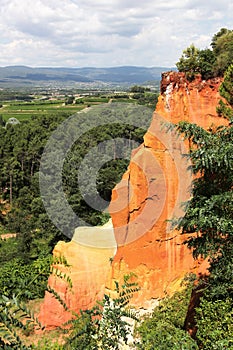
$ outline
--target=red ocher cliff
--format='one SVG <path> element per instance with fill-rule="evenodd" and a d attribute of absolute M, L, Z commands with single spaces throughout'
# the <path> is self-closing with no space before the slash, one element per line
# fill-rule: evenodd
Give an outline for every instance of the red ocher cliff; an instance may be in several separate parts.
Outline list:
<path fill-rule="evenodd" d="M 151 125 L 144 137 L 144 143 L 133 155 L 127 172 L 124 174 L 123 183 L 116 186 L 113 192 L 110 209 L 118 245 L 118 249 L 112 265 L 112 279 L 119 279 L 125 274 L 133 272 L 138 276 L 138 280 L 141 290 L 133 301 L 138 305 L 142 305 L 147 299 L 162 297 L 167 293 L 171 293 L 177 289 L 181 280 L 187 272 L 199 272 L 205 270 L 206 264 L 193 260 L 191 252 L 182 244 L 186 237 L 175 230 L 169 229 L 167 220 L 182 216 L 182 202 L 187 201 L 190 196 L 191 175 L 187 170 L 189 164 L 181 155 L 186 152 L 184 142 L 167 131 L 165 127 L 161 128 L 161 123 L 171 122 L 176 123 L 182 120 L 197 124 L 205 128 L 215 125 L 227 124 L 227 121 L 217 115 L 216 108 L 220 99 L 219 90 L 221 79 L 215 79 L 208 81 L 202 81 L 199 77 L 190 84 L 183 73 L 169 72 L 163 74 L 161 82 L 161 91 Z M 118 202 L 127 202 L 127 195 L 130 199 L 122 212 L 116 210 Z M 151 171 L 150 178 L 144 175 L 156 165 L 151 163 L 153 159 L 158 163 L 156 172 Z M 126 230 L 123 225 L 127 225 L 127 232 L 123 233 L 122 226 Z M 148 200 L 151 206 L 146 209 L 145 205 Z M 143 216 L 143 220 L 136 220 L 139 215 Z M 122 237 L 126 240 L 127 244 L 123 244 Z M 130 183 L 131 189 L 127 188 L 127 183 Z M 140 230 L 146 233 L 140 236 Z"/>
<path fill-rule="evenodd" d="M 121 280 L 124 275 L 133 272 L 138 276 L 137 280 L 141 288 L 140 292 L 134 297 L 134 303 L 138 306 L 142 306 L 149 299 L 162 297 L 167 293 L 171 293 L 177 289 L 183 276 L 188 272 L 205 271 L 206 265 L 200 262 L 194 262 L 191 253 L 183 244 L 185 237 L 175 230 L 172 230 L 167 220 L 174 217 L 179 217 L 184 213 L 181 204 L 190 197 L 191 174 L 186 170 L 189 164 L 183 154 L 188 152 L 183 141 L 167 131 L 165 127 L 161 128 L 161 123 L 168 122 L 176 123 L 182 120 L 197 124 L 205 128 L 228 123 L 217 115 L 216 108 L 220 99 L 219 90 L 221 79 L 215 79 L 208 81 L 202 81 L 199 77 L 190 84 L 183 73 L 169 72 L 163 74 L 161 82 L 161 92 L 151 125 L 144 137 L 144 143 L 133 153 L 128 170 L 124 175 L 122 180 L 113 191 L 110 209 L 117 246 L 116 255 L 112 244 L 104 248 L 82 246 L 73 240 L 69 243 L 60 243 L 56 246 L 54 251 L 56 255 L 63 254 L 71 265 L 71 269 L 62 267 L 62 270 L 69 274 L 73 282 L 73 290 L 69 291 L 68 285 L 52 275 L 49 280 L 49 285 L 59 293 L 69 307 L 77 311 L 81 308 L 87 308 L 93 306 L 95 300 L 102 297 L 105 287 L 109 290 L 114 290 L 114 280 Z M 49 327 L 53 327 L 59 325 L 70 317 L 62 308 L 50 293 L 46 293 L 39 318 L 41 322 Z"/>

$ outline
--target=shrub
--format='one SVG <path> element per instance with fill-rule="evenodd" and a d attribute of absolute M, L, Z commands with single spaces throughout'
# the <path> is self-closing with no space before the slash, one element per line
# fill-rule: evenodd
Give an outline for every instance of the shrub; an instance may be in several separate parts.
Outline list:
<path fill-rule="evenodd" d="M 225 300 L 209 301 L 204 298 L 201 301 L 200 307 L 196 309 L 196 318 L 198 329 L 196 336 L 201 349 L 206 350 L 220 350 L 224 349 L 228 350 L 233 349 L 233 325 L 232 321 L 233 317 L 233 300 L 229 298 Z"/>
<path fill-rule="evenodd" d="M 176 350 L 189 350 L 198 349 L 197 344 L 184 329 L 184 324 L 188 308 L 193 283 L 189 283 L 186 288 L 179 292 L 176 292 L 172 297 L 168 297 L 161 301 L 159 305 L 155 308 L 151 317 L 147 317 L 139 326 L 136 331 L 140 339 L 137 345 L 138 349 L 143 350 L 169 350 L 167 349 Z"/>

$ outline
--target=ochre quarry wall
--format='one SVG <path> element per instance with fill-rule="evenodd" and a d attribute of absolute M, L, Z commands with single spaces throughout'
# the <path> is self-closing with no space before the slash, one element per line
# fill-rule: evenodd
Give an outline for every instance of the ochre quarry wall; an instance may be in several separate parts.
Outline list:
<path fill-rule="evenodd" d="M 148 299 L 163 297 L 166 293 L 171 294 L 178 288 L 182 279 L 187 272 L 203 273 L 207 266 L 207 262 L 194 261 L 191 253 L 183 243 L 187 237 L 172 229 L 167 220 L 184 215 L 180 204 L 190 198 L 190 187 L 193 175 L 187 171 L 188 161 L 181 155 L 187 153 L 188 145 L 166 130 L 166 122 L 177 123 L 184 120 L 207 128 L 228 123 L 217 115 L 216 108 L 220 100 L 219 89 L 222 80 L 218 78 L 208 81 L 202 81 L 199 77 L 191 83 L 186 80 L 184 73 L 168 72 L 162 75 L 161 86 L 161 91 L 151 125 L 144 137 L 144 143 L 133 154 L 128 170 L 124 175 L 121 183 L 117 185 L 113 192 L 110 209 L 118 247 L 112 266 L 112 281 L 121 279 L 123 275 L 133 272 L 137 275 L 137 280 L 142 290 L 135 296 L 134 301 L 137 306 L 143 306 Z M 109 289 L 114 287 L 110 282 Z"/>
<path fill-rule="evenodd" d="M 73 239 L 70 243 L 59 242 L 54 251 L 55 256 L 64 255 L 71 267 L 60 266 L 60 270 L 69 275 L 73 283 L 72 291 L 63 279 L 54 276 L 50 276 L 48 283 L 61 297 L 69 307 L 76 311 L 92 307 L 97 299 L 101 299 L 105 290 L 114 291 L 114 280 L 122 281 L 123 276 L 132 272 L 136 274 L 141 289 L 135 296 L 133 302 L 137 307 L 146 306 L 147 300 L 163 297 L 166 293 L 170 294 L 177 290 L 184 275 L 188 272 L 204 272 L 207 266 L 205 262 L 194 261 L 191 253 L 183 243 L 186 237 L 173 229 L 167 220 L 183 215 L 182 202 L 190 198 L 190 187 L 192 179 L 192 175 L 187 169 L 189 165 L 187 158 L 183 156 L 187 151 L 188 146 L 172 132 L 167 131 L 166 122 L 176 123 L 183 120 L 195 123 L 205 128 L 226 124 L 225 120 L 217 115 L 216 110 L 220 97 L 218 90 L 222 80 L 217 78 L 210 81 L 203 81 L 198 77 L 194 82 L 190 83 L 186 80 L 183 73 L 167 72 L 162 75 L 161 86 L 161 91 L 151 125 L 144 137 L 144 142 L 138 149 L 133 152 L 129 166 L 121 181 L 113 191 L 110 209 L 117 248 L 112 243 L 103 248 L 83 245 Z M 39 317 L 40 322 L 50 328 L 60 325 L 71 317 L 50 293 L 46 293 Z"/>

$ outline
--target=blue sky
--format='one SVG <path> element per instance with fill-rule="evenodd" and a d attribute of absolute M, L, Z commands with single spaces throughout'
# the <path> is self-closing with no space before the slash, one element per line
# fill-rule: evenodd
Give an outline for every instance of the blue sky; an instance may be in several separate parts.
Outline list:
<path fill-rule="evenodd" d="M 232 29 L 233 0 L 162 0 L 47 0 L 0 0 L 0 66 L 13 65 L 81 67 L 88 66 L 102 67 L 127 65 L 146 66 L 163 66 L 168 67 L 175 66 L 184 49 L 192 43 L 199 48 L 207 48 L 213 35 L 222 27 Z"/>

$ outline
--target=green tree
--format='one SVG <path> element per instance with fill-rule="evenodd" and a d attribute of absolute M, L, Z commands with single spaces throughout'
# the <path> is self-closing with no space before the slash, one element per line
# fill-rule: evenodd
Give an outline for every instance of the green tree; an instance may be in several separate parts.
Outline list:
<path fill-rule="evenodd" d="M 186 214 L 179 224 L 183 232 L 191 234 L 187 240 L 187 246 L 193 249 L 194 258 L 201 256 L 209 259 L 210 265 L 209 269 L 210 275 L 202 281 L 204 293 L 196 317 L 198 327 L 197 340 L 201 349 L 232 349 L 232 317 L 233 295 L 233 277 L 232 273 L 233 261 L 233 141 L 233 126 L 230 120 L 229 125 L 216 128 L 211 128 L 207 131 L 196 125 L 183 122 L 179 123 L 178 129 L 189 141 L 191 146 L 190 155 L 193 165 L 194 173 L 199 174 L 193 185 L 193 196 L 190 202 Z M 222 110 L 222 114 L 232 112 L 232 66 L 230 66 L 225 74 L 225 78 L 220 90 L 229 104 Z"/>
<path fill-rule="evenodd" d="M 196 310 L 196 315 L 198 331 L 196 336 L 197 340 L 201 347 L 201 349 L 210 350 L 225 350 L 223 349 L 232 350 L 233 348 L 233 340 L 232 336 L 233 332 L 233 322 L 232 324 L 233 315 L 232 300 L 227 298 L 226 300 L 222 300 L 210 301 L 205 298 L 201 302 L 200 306 Z"/>
<path fill-rule="evenodd" d="M 223 258 L 231 262 L 229 254 L 233 243 L 233 198 L 232 194 L 233 182 L 233 175 L 232 171 L 233 165 L 233 126 L 221 127 L 216 130 L 205 131 L 200 127 L 184 122 L 179 124 L 179 129 L 190 141 L 193 146 L 190 155 L 193 162 L 193 166 L 194 172 L 202 175 L 194 181 L 193 196 L 190 202 L 186 213 L 181 222 L 181 226 L 184 232 L 193 233 L 187 241 L 188 246 L 194 249 L 193 253 L 195 257 L 200 256 L 209 257 L 212 267 L 219 263 Z M 223 274 L 227 267 L 228 263 L 223 270 Z"/>
<path fill-rule="evenodd" d="M 142 86 L 135 85 L 130 88 L 130 92 L 137 93 L 143 93 L 148 90 L 148 89 Z"/>
<path fill-rule="evenodd" d="M 213 36 L 211 44 L 212 49 L 205 49 L 201 50 L 195 47 L 193 44 L 184 51 L 180 59 L 176 65 L 179 71 L 185 72 L 187 79 L 192 80 L 195 78 L 196 74 L 200 73 L 203 79 L 207 79 L 212 78 L 218 76 L 223 76 L 225 72 L 233 61 L 233 30 L 229 30 L 223 27 L 220 31 Z"/>
<path fill-rule="evenodd" d="M 185 72 L 186 74 L 187 79 L 192 80 L 194 79 L 197 73 L 200 73 L 199 62 L 199 58 L 200 50 L 197 48 L 192 44 L 189 47 L 184 50 L 179 62 L 175 63 L 179 71 Z"/>
<path fill-rule="evenodd" d="M 0 117 L 0 127 L 4 127 L 5 126 L 5 122 L 1 114 Z M 0 105 L 0 109 L 2 107 L 1 103 Z"/>
<path fill-rule="evenodd" d="M 228 119 L 232 120 L 233 116 L 233 64 L 231 64 L 226 71 L 224 76 L 224 80 L 220 87 L 220 92 L 221 96 L 225 98 L 227 102 L 226 104 L 223 100 L 222 101 L 221 99 L 217 108 L 217 112 L 222 116 Z"/>
<path fill-rule="evenodd" d="M 68 105 L 73 104 L 75 99 L 75 97 L 73 96 L 69 96 L 66 101 L 65 104 Z"/>
<path fill-rule="evenodd" d="M 216 59 L 214 54 L 212 50 L 208 49 L 203 49 L 205 50 L 200 50 L 199 55 L 199 60 L 198 58 L 199 64 L 199 73 L 201 74 L 202 78 L 206 80 L 212 78 L 213 76 L 213 66 L 215 63 Z"/>
<path fill-rule="evenodd" d="M 146 316 L 144 320 L 139 325 L 136 330 L 136 334 L 140 339 L 137 343 L 137 348 L 141 350 L 155 350 L 153 349 L 162 350 L 178 350 L 182 349 L 189 350 L 193 350 L 198 349 L 197 345 L 195 342 L 184 328 L 184 325 L 190 300 L 190 297 L 193 286 L 193 276 L 190 276 L 188 280 L 184 283 L 185 287 L 182 291 L 177 292 L 171 297 L 167 297 L 160 301 L 159 305 L 155 307 L 151 316 Z"/>
<path fill-rule="evenodd" d="M 214 53 L 212 50 L 208 49 L 201 50 L 197 48 L 193 45 L 192 45 L 182 52 L 184 53 L 183 54 L 180 59 L 176 64 L 179 71 L 185 72 L 188 80 L 193 80 L 197 74 L 201 74 L 203 80 L 204 79 L 208 79 L 213 77 L 213 65 L 215 64 L 216 58 Z"/>
<path fill-rule="evenodd" d="M 223 76 L 228 67 L 233 61 L 233 30 L 225 29 L 227 28 L 223 28 L 216 34 L 215 34 L 212 40 L 211 45 L 213 49 L 213 52 L 216 58 L 216 61 L 213 68 L 215 75 L 219 76 Z"/>
<path fill-rule="evenodd" d="M 220 87 L 220 92 L 221 96 L 225 98 L 229 104 L 229 109 L 233 109 L 233 62 L 228 68 L 224 76 L 224 80 Z"/>

